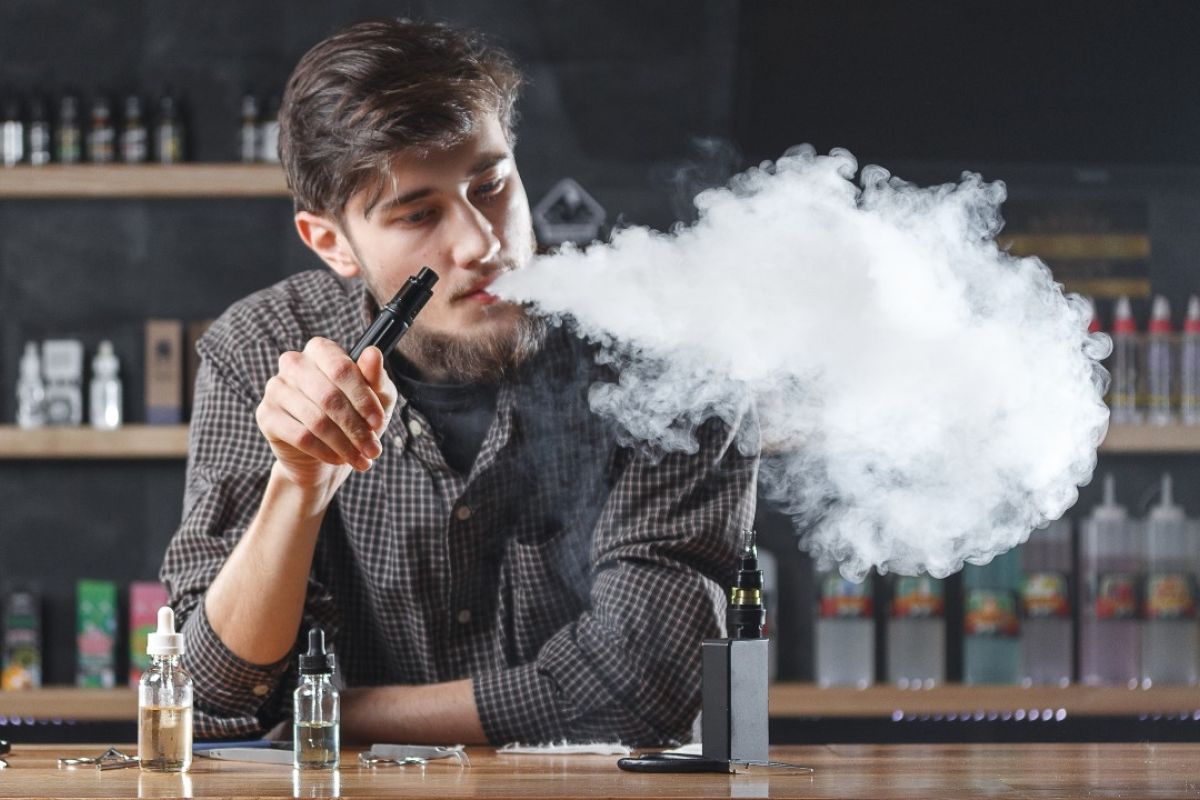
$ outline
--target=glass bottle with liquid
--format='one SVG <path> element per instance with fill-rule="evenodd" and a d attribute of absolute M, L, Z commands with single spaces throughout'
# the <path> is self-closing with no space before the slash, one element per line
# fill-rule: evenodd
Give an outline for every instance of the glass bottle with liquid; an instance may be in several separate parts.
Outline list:
<path fill-rule="evenodd" d="M 1183 423 L 1189 425 L 1200 425 L 1200 297 L 1193 295 L 1189 299 L 1186 316 L 1184 322 L 1180 361 L 1180 410 Z"/>
<path fill-rule="evenodd" d="M 174 613 L 170 607 L 164 606 L 158 610 L 158 630 L 148 636 L 147 652 L 152 661 L 139 682 L 138 756 L 141 769 L 158 772 L 185 772 L 190 768 L 192 761 L 193 727 L 193 681 L 180 662 L 185 647 L 183 635 L 175 631 Z"/>
<path fill-rule="evenodd" d="M 1200 679 L 1200 656 L 1197 651 L 1198 646 L 1193 578 L 1195 563 L 1195 532 L 1182 507 L 1173 503 L 1171 475 L 1163 474 L 1161 500 L 1150 512 L 1146 525 L 1145 543 L 1146 573 L 1141 667 L 1142 685 L 1195 685 Z"/>
<path fill-rule="evenodd" d="M 1112 422 L 1118 424 L 1132 424 L 1142 421 L 1137 406 L 1138 370 L 1137 361 L 1138 343 L 1137 330 L 1129 299 L 1123 295 L 1116 303 L 1112 332 L 1113 349 L 1110 364 L 1112 379 L 1109 392 Z"/>
<path fill-rule="evenodd" d="M 852 686 L 864 688 L 874 682 L 875 634 L 871 575 L 858 582 L 847 580 L 835 570 L 818 575 L 819 594 L 815 630 L 816 682 L 822 686 Z"/>
<path fill-rule="evenodd" d="M 1023 623 L 1023 652 L 1021 682 L 1023 686 L 1045 685 L 1065 687 L 1071 682 L 1072 673 L 1073 629 L 1070 592 L 1072 561 L 1071 527 L 1067 519 L 1053 521 L 1045 531 L 1035 530 L 1020 549 L 1024 573 L 1021 586 Z"/>
<path fill-rule="evenodd" d="M 1166 297 L 1159 295 L 1154 298 L 1146 345 L 1146 364 L 1148 404 L 1148 422 L 1157 425 L 1169 425 L 1173 420 L 1172 406 L 1174 369 L 1173 346 L 1169 303 Z"/>
<path fill-rule="evenodd" d="M 331 680 L 334 669 L 334 655 L 326 651 L 324 632 L 318 627 L 309 631 L 309 651 L 299 657 L 300 682 L 294 694 L 294 765 L 296 769 L 334 769 L 338 767 L 340 756 L 340 697 Z"/>
<path fill-rule="evenodd" d="M 1139 526 L 1129 519 L 1125 508 L 1116 503 L 1113 475 L 1105 475 L 1103 502 L 1095 507 L 1081 529 L 1079 574 L 1084 593 L 1080 616 L 1080 678 L 1085 685 L 1115 685 L 1136 688 L 1140 680 L 1141 624 L 1139 617 L 1139 583 L 1141 575 L 1141 549 L 1138 537 Z"/>
<path fill-rule="evenodd" d="M 944 582 L 926 575 L 913 576 L 899 576 L 895 580 L 887 633 L 887 660 L 889 680 L 903 688 L 930 688 L 945 681 Z"/>
<path fill-rule="evenodd" d="M 968 684 L 1017 684 L 1019 677 L 1022 654 L 1017 598 L 1020 581 L 1020 554 L 1014 549 L 995 557 L 987 565 L 968 565 L 963 569 L 964 601 L 963 655 L 964 682 Z"/>

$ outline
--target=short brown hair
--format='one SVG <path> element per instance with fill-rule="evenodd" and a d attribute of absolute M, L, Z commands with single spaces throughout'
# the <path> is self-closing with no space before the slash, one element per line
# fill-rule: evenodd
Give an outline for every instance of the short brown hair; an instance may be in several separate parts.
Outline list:
<path fill-rule="evenodd" d="M 296 209 L 340 217 L 351 197 L 364 188 L 376 187 L 365 209 L 368 214 L 384 190 L 394 156 L 403 153 L 423 153 L 450 148 L 471 134 L 481 116 L 496 112 L 511 145 L 515 120 L 515 102 L 523 78 L 506 52 L 485 42 L 479 34 L 439 24 L 416 23 L 398 19 L 379 19 L 352 24 L 315 45 L 300 60 L 288 81 L 280 111 L 280 155 Z"/>

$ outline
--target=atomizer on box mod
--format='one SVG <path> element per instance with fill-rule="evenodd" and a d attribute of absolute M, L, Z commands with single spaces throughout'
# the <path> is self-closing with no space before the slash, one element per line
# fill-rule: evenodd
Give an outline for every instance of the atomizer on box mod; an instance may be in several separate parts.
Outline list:
<path fill-rule="evenodd" d="M 768 762 L 768 639 L 762 635 L 766 612 L 762 602 L 763 574 L 759 567 L 754 531 L 746 529 L 743 533 L 738 568 L 727 611 L 727 626 L 729 638 L 705 640 L 702 645 L 702 750 L 704 757 L 728 762 L 763 763 Z"/>
<path fill-rule="evenodd" d="M 174 613 L 170 607 L 164 606 L 158 610 L 158 630 L 148 636 L 147 652 L 151 657 L 151 663 L 139 682 L 138 756 L 142 770 L 165 772 L 183 772 L 189 770 L 192 760 L 193 720 L 193 681 L 180 662 L 184 649 L 184 636 L 175 631 Z"/>
<path fill-rule="evenodd" d="M 334 668 L 334 654 L 326 652 L 324 632 L 318 627 L 309 631 L 309 651 L 299 657 L 300 682 L 294 694 L 294 766 L 298 769 L 334 769 L 338 767 L 340 755 L 340 700 L 338 692 L 331 679 Z"/>

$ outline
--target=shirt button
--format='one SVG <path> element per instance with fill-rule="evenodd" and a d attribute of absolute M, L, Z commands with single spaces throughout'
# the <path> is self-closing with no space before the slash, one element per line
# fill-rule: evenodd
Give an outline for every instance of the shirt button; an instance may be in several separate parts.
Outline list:
<path fill-rule="evenodd" d="M 261 697 L 266 695 L 270 691 L 270 687 L 264 684 L 260 684 L 253 687 L 252 692 L 255 695 Z"/>
<path fill-rule="evenodd" d="M 458 507 L 455 512 L 455 517 L 460 521 L 466 521 L 471 517 L 473 512 L 468 505 L 463 504 Z"/>
<path fill-rule="evenodd" d="M 461 609 L 456 616 L 457 621 L 461 624 L 466 625 L 471 621 L 472 613 L 469 609 Z"/>
<path fill-rule="evenodd" d="M 408 422 L 408 428 L 410 432 L 414 437 L 420 437 L 423 433 L 423 427 L 420 422 L 414 419 Z"/>
<path fill-rule="evenodd" d="M 393 443 L 397 448 L 403 448 L 403 440 L 401 436 L 396 435 L 391 438 Z"/>

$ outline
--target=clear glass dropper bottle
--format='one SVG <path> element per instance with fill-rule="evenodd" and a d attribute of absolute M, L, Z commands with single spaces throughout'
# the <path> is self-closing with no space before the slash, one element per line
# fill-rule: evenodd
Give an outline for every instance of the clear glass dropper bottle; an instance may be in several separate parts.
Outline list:
<path fill-rule="evenodd" d="M 319 627 L 309 631 L 309 650 L 299 658 L 300 682 L 294 694 L 294 765 L 296 769 L 336 769 L 340 759 L 340 700 L 338 692 L 331 679 L 334 668 L 334 655 L 326 651 L 324 633 Z"/>
<path fill-rule="evenodd" d="M 193 726 L 193 681 L 180 662 L 185 647 L 183 635 L 175 631 L 174 614 L 169 606 L 159 608 L 157 632 L 148 635 L 147 653 L 151 656 L 151 664 L 142 677 L 139 686 L 138 756 L 142 770 L 162 772 L 185 772 L 190 768 L 192 760 Z"/>

